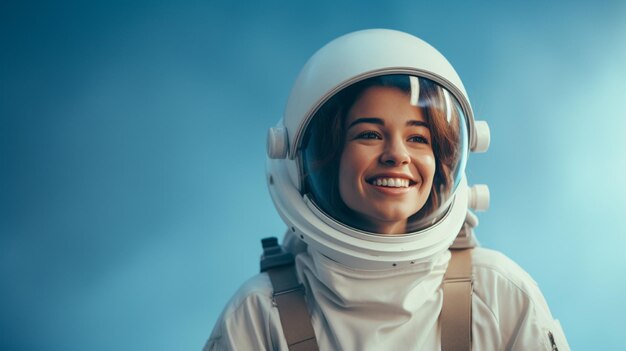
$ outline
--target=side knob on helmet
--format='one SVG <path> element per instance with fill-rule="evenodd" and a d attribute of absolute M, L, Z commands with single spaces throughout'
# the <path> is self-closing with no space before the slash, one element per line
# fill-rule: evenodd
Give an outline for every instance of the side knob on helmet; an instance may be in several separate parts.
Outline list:
<path fill-rule="evenodd" d="M 483 153 L 487 151 L 489 147 L 490 143 L 490 129 L 486 121 L 474 121 L 474 126 L 476 139 L 472 146 L 471 151 L 478 153 Z"/>
<path fill-rule="evenodd" d="M 468 199 L 468 207 L 477 211 L 484 211 L 488 209 L 490 200 L 490 194 L 488 186 L 483 184 L 479 184 L 473 186 L 469 188 Z"/>
<path fill-rule="evenodd" d="M 287 132 L 286 128 L 282 127 L 273 127 L 268 130 L 267 143 L 267 153 L 269 158 L 274 159 L 283 159 L 287 156 L 288 148 L 288 139 Z"/>

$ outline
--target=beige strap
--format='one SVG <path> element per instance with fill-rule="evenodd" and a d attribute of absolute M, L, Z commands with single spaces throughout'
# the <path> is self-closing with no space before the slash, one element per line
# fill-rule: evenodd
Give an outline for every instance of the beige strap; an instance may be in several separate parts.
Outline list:
<path fill-rule="evenodd" d="M 316 340 L 311 318 L 306 305 L 303 286 L 298 282 L 294 264 L 272 268 L 267 270 L 269 275 L 274 289 L 273 300 L 278 309 L 283 330 L 290 351 L 315 351 L 319 350 Z"/>
<path fill-rule="evenodd" d="M 442 351 L 456 351 L 471 350 L 471 326 L 472 318 L 471 314 L 472 294 L 472 266 L 471 249 L 455 250 L 450 250 L 452 255 L 445 274 L 442 286 L 443 290 L 443 305 L 440 317 L 442 332 Z"/>

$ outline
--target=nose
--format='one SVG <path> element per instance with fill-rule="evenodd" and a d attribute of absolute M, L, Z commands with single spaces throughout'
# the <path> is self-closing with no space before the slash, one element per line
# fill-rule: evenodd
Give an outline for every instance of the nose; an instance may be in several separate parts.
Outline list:
<path fill-rule="evenodd" d="M 411 161 L 410 156 L 405 144 L 401 138 L 396 138 L 392 140 L 388 139 L 385 145 L 385 148 L 380 158 L 381 163 L 389 166 L 408 165 Z"/>

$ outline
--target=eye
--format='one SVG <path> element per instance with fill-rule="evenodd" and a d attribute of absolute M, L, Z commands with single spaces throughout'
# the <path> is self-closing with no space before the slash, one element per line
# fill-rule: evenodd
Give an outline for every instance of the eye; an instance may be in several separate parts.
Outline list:
<path fill-rule="evenodd" d="M 372 131 L 365 131 L 360 133 L 354 138 L 357 139 L 382 139 L 381 135 L 379 133 Z"/>
<path fill-rule="evenodd" d="M 409 143 L 410 142 L 413 142 L 425 144 L 429 145 L 429 141 L 426 137 L 419 135 L 415 135 L 408 138 Z"/>

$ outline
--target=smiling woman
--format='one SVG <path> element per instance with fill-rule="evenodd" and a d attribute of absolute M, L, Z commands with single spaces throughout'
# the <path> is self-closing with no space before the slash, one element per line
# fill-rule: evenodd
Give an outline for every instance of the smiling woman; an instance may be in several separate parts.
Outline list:
<path fill-rule="evenodd" d="M 441 350 L 445 351 L 478 350 L 569 350 L 559 323 L 554 320 L 537 285 L 520 267 L 500 253 L 477 247 L 472 237 L 477 218 L 470 210 L 485 210 L 489 194 L 467 186 L 465 168 L 469 152 L 485 152 L 490 138 L 485 122 L 476 121 L 462 82 L 448 61 L 432 47 L 414 36 L 390 30 L 365 30 L 340 37 L 319 50 L 302 69 L 289 98 L 284 118 L 268 132 L 267 182 L 275 206 L 289 228 L 281 248 L 276 238 L 264 238 L 260 274 L 246 282 L 225 308 L 204 350 Z"/>
<path fill-rule="evenodd" d="M 309 193 L 314 203 L 329 216 L 356 229 L 382 234 L 399 234 L 416 231 L 431 224 L 444 214 L 450 203 L 452 190 L 460 183 L 459 170 L 464 168 L 468 137 L 466 129 L 459 127 L 465 125 L 465 117 L 457 100 L 443 87 L 429 79 L 410 75 L 383 75 L 363 80 L 348 86 L 323 105 L 311 120 L 302 150 L 305 185 L 305 193 Z"/>

